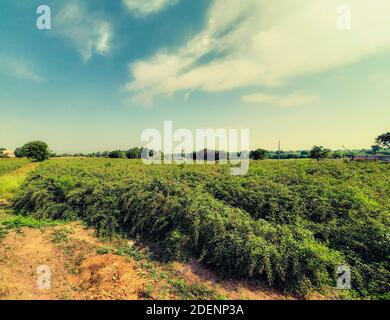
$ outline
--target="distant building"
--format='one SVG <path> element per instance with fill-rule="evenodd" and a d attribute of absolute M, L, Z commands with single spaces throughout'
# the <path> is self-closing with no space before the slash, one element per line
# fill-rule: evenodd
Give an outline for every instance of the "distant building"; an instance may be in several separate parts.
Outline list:
<path fill-rule="evenodd" d="M 2 154 L 10 158 L 15 158 L 15 155 L 13 150 L 5 150 L 1 152 L 3 153 Z"/>
<path fill-rule="evenodd" d="M 377 161 L 390 162 L 390 156 L 386 155 L 375 155 L 371 156 L 355 156 L 354 159 L 356 161 L 362 162 L 365 161 Z"/>

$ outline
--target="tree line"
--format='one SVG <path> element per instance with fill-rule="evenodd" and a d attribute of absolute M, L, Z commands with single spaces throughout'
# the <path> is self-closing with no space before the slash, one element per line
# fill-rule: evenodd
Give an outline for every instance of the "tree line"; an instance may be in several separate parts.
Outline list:
<path fill-rule="evenodd" d="M 313 146 L 312 150 L 288 151 L 269 151 L 261 148 L 248 152 L 250 160 L 277 159 L 301 159 L 310 158 L 318 160 L 329 158 L 337 159 L 342 158 L 352 158 L 356 155 L 372 155 L 381 154 L 390 155 L 390 131 L 379 136 L 375 139 L 375 143 L 370 149 L 352 150 L 354 151 L 342 150 L 333 151 L 322 146 Z M 74 154 L 56 154 L 51 151 L 46 143 L 41 141 L 33 141 L 26 144 L 19 148 L 16 148 L 14 152 L 15 157 L 20 158 L 25 157 L 35 161 L 41 162 L 53 157 L 86 157 L 101 158 L 124 159 L 140 159 L 145 148 L 136 147 L 126 150 L 117 150 L 91 153 L 89 154 L 80 153 Z M 177 154 L 173 155 L 173 159 L 192 158 L 193 160 L 200 159 L 206 160 L 211 159 L 218 161 L 222 159 L 232 159 L 234 155 L 225 151 L 204 149 L 196 152 Z M 8 157 L 5 148 L 0 148 L 0 158 L 4 158 Z M 156 152 L 152 150 L 145 150 L 151 155 Z"/>

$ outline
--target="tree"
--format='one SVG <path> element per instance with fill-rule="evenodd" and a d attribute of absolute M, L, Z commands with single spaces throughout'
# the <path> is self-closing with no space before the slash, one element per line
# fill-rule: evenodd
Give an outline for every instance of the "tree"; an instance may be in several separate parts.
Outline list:
<path fill-rule="evenodd" d="M 0 148 L 0 158 L 7 158 L 8 156 L 3 152 L 7 149 L 4 148 Z"/>
<path fill-rule="evenodd" d="M 331 152 L 332 151 L 321 146 L 314 146 L 310 152 L 310 157 L 317 160 L 317 161 L 327 158 L 330 154 Z"/>
<path fill-rule="evenodd" d="M 21 158 L 25 156 L 23 152 L 23 148 L 16 148 L 14 152 L 16 158 Z"/>
<path fill-rule="evenodd" d="M 345 152 L 344 152 L 340 150 L 333 152 L 332 157 L 335 159 L 340 159 L 345 157 Z"/>
<path fill-rule="evenodd" d="M 308 158 L 310 154 L 309 151 L 305 150 L 302 150 L 300 153 L 300 158 Z"/>
<path fill-rule="evenodd" d="M 381 146 L 377 145 L 372 145 L 371 148 L 371 152 L 372 154 L 376 154 L 382 149 Z"/>
<path fill-rule="evenodd" d="M 122 159 L 126 158 L 126 153 L 123 151 L 119 150 L 115 150 L 115 151 L 110 152 L 108 156 L 110 157 L 108 158 L 118 159 Z"/>
<path fill-rule="evenodd" d="M 22 154 L 26 157 L 35 161 L 41 162 L 47 160 L 50 156 L 50 152 L 47 144 L 41 141 L 34 141 L 26 144 L 22 147 Z"/>
<path fill-rule="evenodd" d="M 136 147 L 135 148 L 129 149 L 126 153 L 127 158 L 130 159 L 140 159 L 141 157 L 142 150 L 140 148 Z"/>
<path fill-rule="evenodd" d="M 250 159 L 255 160 L 264 160 L 267 155 L 268 153 L 269 152 L 263 149 L 257 149 L 255 150 L 250 152 Z"/>
<path fill-rule="evenodd" d="M 376 140 L 377 144 L 381 146 L 386 148 L 390 148 L 390 132 L 387 132 L 377 137 Z"/>
<path fill-rule="evenodd" d="M 230 157 L 229 156 L 227 152 L 223 150 L 221 151 L 217 150 L 213 150 L 205 148 L 197 152 L 195 150 L 192 154 L 192 158 L 195 162 L 195 160 L 206 161 L 219 161 L 226 160 Z"/>

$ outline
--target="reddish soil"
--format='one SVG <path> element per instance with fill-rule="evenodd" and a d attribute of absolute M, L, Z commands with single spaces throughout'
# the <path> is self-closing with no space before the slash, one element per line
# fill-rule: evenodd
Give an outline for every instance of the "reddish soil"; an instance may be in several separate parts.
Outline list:
<path fill-rule="evenodd" d="M 125 300 L 148 299 L 177 299 L 174 294 L 170 291 L 168 281 L 151 275 L 141 264 L 133 259 L 111 254 L 97 255 L 96 249 L 112 244 L 97 240 L 92 229 L 86 229 L 78 222 L 65 225 L 40 229 L 23 228 L 9 232 L 0 243 L 0 299 L 23 300 L 49 300 L 68 299 L 91 300 Z M 270 300 L 295 299 L 291 296 L 287 296 L 252 281 L 239 280 L 219 281 L 214 273 L 206 269 L 194 259 L 187 263 L 178 263 L 164 264 L 152 262 L 157 272 L 167 273 L 169 279 L 184 279 L 188 284 L 195 283 L 201 283 L 215 290 L 218 295 L 231 299 Z M 49 266 L 51 273 L 51 288 L 40 290 L 37 285 L 38 276 L 37 269 L 41 265 Z M 314 295 L 314 299 L 322 299 L 321 295 Z M 127 245 L 135 245 L 129 241 Z"/>

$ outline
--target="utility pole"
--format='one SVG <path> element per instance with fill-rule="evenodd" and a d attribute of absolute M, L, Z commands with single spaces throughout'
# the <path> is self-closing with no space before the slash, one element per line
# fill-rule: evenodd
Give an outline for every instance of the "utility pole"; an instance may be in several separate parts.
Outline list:
<path fill-rule="evenodd" d="M 278 145 L 278 161 L 280 161 L 280 147 L 281 145 L 279 140 Z"/>

